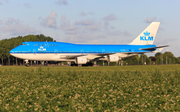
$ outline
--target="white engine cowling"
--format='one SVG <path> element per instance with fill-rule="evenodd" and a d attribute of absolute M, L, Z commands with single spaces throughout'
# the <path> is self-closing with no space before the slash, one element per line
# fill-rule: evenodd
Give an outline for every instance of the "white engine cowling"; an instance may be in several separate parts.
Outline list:
<path fill-rule="evenodd" d="M 87 60 L 89 59 L 81 57 L 77 57 L 75 61 L 76 64 L 85 64 L 89 61 Z"/>
<path fill-rule="evenodd" d="M 108 58 L 108 62 L 118 62 L 120 58 L 118 57 L 120 56 L 113 55 L 109 55 L 107 56 Z"/>

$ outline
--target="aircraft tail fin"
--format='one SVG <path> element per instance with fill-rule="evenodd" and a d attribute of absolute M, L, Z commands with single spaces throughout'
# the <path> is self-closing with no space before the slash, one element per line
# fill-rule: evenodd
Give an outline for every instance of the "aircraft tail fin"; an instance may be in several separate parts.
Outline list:
<path fill-rule="evenodd" d="M 143 32 L 130 43 L 130 45 L 149 45 L 153 44 L 153 43 L 155 39 L 156 34 L 160 24 L 160 22 L 152 22 Z"/>

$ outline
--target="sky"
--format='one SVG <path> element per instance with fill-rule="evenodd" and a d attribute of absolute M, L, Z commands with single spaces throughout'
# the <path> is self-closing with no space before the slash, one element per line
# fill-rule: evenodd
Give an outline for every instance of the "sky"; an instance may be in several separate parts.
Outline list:
<path fill-rule="evenodd" d="M 179 40 L 180 36 L 180 7 L 180 0 L 133 0 L 0 0 L 0 39 L 8 39 L 13 37 L 29 35 L 30 34 L 36 35 L 37 34 L 43 34 L 51 37 L 55 40 L 59 42 L 98 44 L 127 44 L 131 42 L 152 22 L 159 22 L 161 23 L 158 31 L 156 37 L 154 44 L 158 45 L 170 45 L 170 47 L 164 49 L 162 52 L 171 51 L 176 57 L 180 56 L 179 48 L 180 48 Z M 155 55 L 153 54 L 146 54 L 149 55 Z"/>

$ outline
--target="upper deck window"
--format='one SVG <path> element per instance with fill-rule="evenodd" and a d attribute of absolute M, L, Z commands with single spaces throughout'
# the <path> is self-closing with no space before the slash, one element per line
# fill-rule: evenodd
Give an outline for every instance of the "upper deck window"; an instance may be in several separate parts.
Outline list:
<path fill-rule="evenodd" d="M 49 46 L 59 46 L 56 44 L 49 44 Z"/>
<path fill-rule="evenodd" d="M 48 45 L 44 44 L 34 44 L 34 46 L 59 46 L 56 44 L 46 44 Z"/>
<path fill-rule="evenodd" d="M 45 44 L 34 44 L 34 46 L 45 46 Z"/>

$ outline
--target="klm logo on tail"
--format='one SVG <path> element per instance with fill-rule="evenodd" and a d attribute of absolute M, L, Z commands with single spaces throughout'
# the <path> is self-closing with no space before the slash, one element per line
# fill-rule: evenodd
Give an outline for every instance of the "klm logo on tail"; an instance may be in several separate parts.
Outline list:
<path fill-rule="evenodd" d="M 143 41 L 153 41 L 153 36 L 150 36 L 150 32 L 147 31 L 143 33 L 144 35 L 145 36 L 140 36 L 140 40 Z"/>

